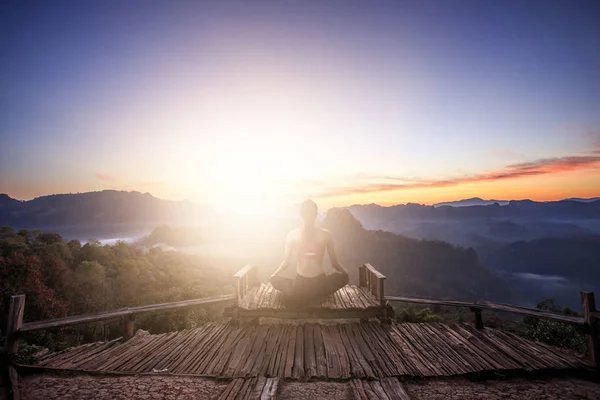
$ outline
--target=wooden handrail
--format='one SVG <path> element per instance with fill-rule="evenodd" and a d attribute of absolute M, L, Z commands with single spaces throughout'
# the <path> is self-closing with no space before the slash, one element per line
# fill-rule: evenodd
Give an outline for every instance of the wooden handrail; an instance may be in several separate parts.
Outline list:
<path fill-rule="evenodd" d="M 365 263 L 359 267 L 359 285 L 367 288 L 375 297 L 379 301 L 381 306 L 385 306 L 384 291 L 384 284 L 386 277 L 374 268 L 371 264 Z"/>
<path fill-rule="evenodd" d="M 133 316 L 145 313 L 163 311 L 169 311 L 201 305 L 210 305 L 233 302 L 235 295 L 222 295 L 213 297 L 196 299 L 174 302 L 133 307 L 112 311 L 86 314 L 54 319 L 24 323 L 19 330 L 21 332 L 35 331 L 40 330 L 88 323 L 102 321 L 112 320 L 128 316 Z"/>
<path fill-rule="evenodd" d="M 232 319 L 233 323 L 239 321 L 238 314 L 238 306 L 250 289 L 251 288 L 259 283 L 258 268 L 256 265 L 250 264 L 244 267 L 234 274 L 233 277 L 235 281 L 234 285 L 235 289 L 235 295 Z"/>
<path fill-rule="evenodd" d="M 369 263 L 365 263 L 364 266 L 377 278 L 381 279 L 385 279 L 386 277 L 377 270 L 370 264 Z"/>
<path fill-rule="evenodd" d="M 537 309 L 491 302 L 485 301 L 470 302 L 450 300 L 443 300 L 424 298 L 411 297 L 393 296 L 384 296 L 385 300 L 405 303 L 426 304 L 438 305 L 445 306 L 464 307 L 475 309 L 484 310 L 483 309 L 508 312 L 545 319 L 558 321 L 576 325 L 584 325 L 584 318 L 575 316 L 564 315 Z"/>

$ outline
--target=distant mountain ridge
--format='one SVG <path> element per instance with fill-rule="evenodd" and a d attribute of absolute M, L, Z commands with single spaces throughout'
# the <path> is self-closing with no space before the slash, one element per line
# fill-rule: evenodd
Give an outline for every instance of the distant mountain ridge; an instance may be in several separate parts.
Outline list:
<path fill-rule="evenodd" d="M 507 205 L 512 201 L 516 200 L 485 200 L 478 197 L 473 197 L 475 198 L 464 199 L 456 201 L 446 202 L 437 203 L 433 205 L 434 207 L 449 206 L 453 207 L 478 206 L 493 205 L 495 202 L 502 206 Z M 579 198 L 575 197 L 561 200 L 559 201 L 573 201 L 578 202 L 589 203 L 594 202 L 600 200 L 600 197 L 588 198 Z M 538 203 L 548 203 L 546 202 L 535 202 Z M 532 201 L 530 200 L 521 200 L 524 201 Z"/>
<path fill-rule="evenodd" d="M 353 205 L 347 208 L 359 219 L 367 217 L 388 220 L 392 218 L 460 218 L 509 218 L 513 217 L 529 218 L 540 217 L 547 218 L 551 216 L 558 218 L 588 218 L 593 217 L 600 218 L 600 199 L 593 201 L 564 200 L 548 202 L 537 202 L 530 200 L 508 200 L 506 205 L 500 205 L 498 201 L 488 204 L 480 204 L 454 207 L 444 203 L 432 206 L 411 203 L 386 207 L 375 204 L 363 205 Z M 463 200 L 462 202 L 477 202 L 481 198 Z"/>
<path fill-rule="evenodd" d="M 445 202 L 439 203 L 432 205 L 435 207 L 447 206 L 458 207 L 464 207 L 475 206 L 490 205 L 496 203 L 500 205 L 507 205 L 511 201 L 505 200 L 484 200 L 478 197 L 473 198 L 460 200 L 459 201 Z"/>
<path fill-rule="evenodd" d="M 114 232 L 124 232 L 144 227 L 154 227 L 158 224 L 171 223 L 192 223 L 198 220 L 212 215 L 213 211 L 205 206 L 200 206 L 188 201 L 177 201 L 161 200 L 147 193 L 107 190 L 102 191 L 72 194 L 60 194 L 43 196 L 27 201 L 22 201 L 14 199 L 5 194 L 0 194 L 0 226 L 7 225 L 19 228 L 56 230 L 62 234 L 69 231 L 80 232 Z"/>

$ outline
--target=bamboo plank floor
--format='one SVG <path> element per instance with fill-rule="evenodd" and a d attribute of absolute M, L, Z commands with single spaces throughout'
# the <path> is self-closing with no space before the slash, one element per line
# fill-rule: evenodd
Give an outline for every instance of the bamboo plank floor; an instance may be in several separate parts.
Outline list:
<path fill-rule="evenodd" d="M 451 376 L 487 371 L 508 370 L 555 370 L 587 368 L 592 365 L 575 353 L 524 339 L 512 334 L 488 328 L 480 331 L 468 324 L 406 323 L 387 325 L 376 322 L 364 322 L 332 325 L 308 324 L 235 325 L 230 323 L 208 323 L 197 329 L 153 335 L 139 333 L 125 343 L 119 340 L 84 345 L 47 355 L 38 362 L 37 366 L 73 370 L 131 372 L 135 373 L 166 371 L 170 373 L 229 378 L 273 377 L 298 380 L 319 379 L 370 379 L 401 376 L 418 377 Z"/>
<path fill-rule="evenodd" d="M 217 400 L 268 400 L 276 398 L 279 384 L 279 378 L 255 377 L 251 378 L 233 378 L 219 396 Z M 351 380 L 347 383 L 351 387 L 354 398 L 358 400 L 371 400 L 375 399 L 388 400 L 411 400 L 398 378 L 392 377 L 388 377 L 375 380 L 365 380 L 355 379 Z"/>
<path fill-rule="evenodd" d="M 313 307 L 317 309 L 338 310 L 363 310 L 371 308 L 378 308 L 380 305 L 374 295 L 370 293 L 366 287 L 362 287 L 351 285 L 346 285 L 335 293 L 326 297 L 320 305 L 316 304 Z M 269 283 L 262 283 L 259 285 L 252 287 L 240 302 L 239 307 L 246 310 L 285 310 L 283 303 L 283 294 L 277 290 Z"/>

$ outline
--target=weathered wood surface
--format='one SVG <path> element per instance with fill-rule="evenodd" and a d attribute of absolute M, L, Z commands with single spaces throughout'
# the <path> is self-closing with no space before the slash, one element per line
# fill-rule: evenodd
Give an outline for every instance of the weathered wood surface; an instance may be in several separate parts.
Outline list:
<path fill-rule="evenodd" d="M 166 370 L 171 373 L 230 378 L 276 377 L 283 379 L 303 380 L 312 378 L 325 379 L 377 379 L 402 376 L 419 377 L 447 376 L 499 370 L 554 370 L 589 368 L 592 364 L 577 354 L 540 343 L 531 342 L 511 334 L 488 328 L 479 331 L 469 324 L 444 325 L 439 323 L 417 324 L 407 323 L 386 325 L 374 322 L 332 325 L 308 324 L 237 325 L 226 323 L 208 323 L 197 329 L 154 335 L 137 334 L 127 342 L 117 341 L 88 344 L 45 356 L 38 362 L 38 366 L 75 370 L 129 372 L 145 373 L 155 370 Z"/>
<path fill-rule="evenodd" d="M 400 381 L 396 378 L 392 377 L 389 377 L 378 380 L 369 380 L 353 379 L 350 382 L 355 399 L 360 400 L 383 399 L 381 400 L 410 400 L 409 396 L 406 392 Z"/>
<path fill-rule="evenodd" d="M 22 332 L 48 329 L 94 322 L 111 320 L 133 316 L 139 314 L 162 311 L 172 311 L 197 306 L 204 306 L 220 304 L 228 304 L 234 301 L 236 295 L 223 295 L 215 297 L 187 300 L 176 302 L 157 304 L 135 307 L 131 307 L 114 311 L 86 314 L 62 318 L 31 322 L 23 324 L 20 330 Z"/>
<path fill-rule="evenodd" d="M 371 308 L 376 308 L 380 306 L 378 300 L 369 292 L 367 288 L 351 285 L 346 285 L 333 294 L 327 297 L 321 302 L 317 304 L 307 305 L 306 310 L 359 310 Z M 271 310 L 282 311 L 286 310 L 283 300 L 283 293 L 277 290 L 269 283 L 263 283 L 258 286 L 251 288 L 240 302 L 239 307 L 245 310 L 256 310 L 267 311 Z"/>
<path fill-rule="evenodd" d="M 5 398 L 8 400 L 19 400 L 20 396 L 18 384 L 18 375 L 13 365 L 15 355 L 17 351 L 19 340 L 17 333 L 22 329 L 25 301 L 25 295 L 19 295 L 17 296 L 11 296 L 7 321 L 7 325 L 6 336 L 3 350 L 2 359 L 0 359 L 0 379 L 5 387 Z"/>
<path fill-rule="evenodd" d="M 600 364 L 600 348 L 598 334 L 598 324 L 597 319 L 592 315 L 596 312 L 595 297 L 593 292 L 580 292 L 583 309 L 584 320 L 588 328 L 588 349 L 591 362 L 597 366 Z"/>
<path fill-rule="evenodd" d="M 559 314 L 543 310 L 524 307 L 514 305 L 510 305 L 485 301 L 470 302 L 451 300 L 444 300 L 424 298 L 396 296 L 385 296 L 385 300 L 395 302 L 431 305 L 435 305 L 483 309 L 513 313 L 527 316 L 531 316 L 539 318 L 558 321 L 576 325 L 582 325 L 585 323 L 584 318 L 575 316 Z"/>

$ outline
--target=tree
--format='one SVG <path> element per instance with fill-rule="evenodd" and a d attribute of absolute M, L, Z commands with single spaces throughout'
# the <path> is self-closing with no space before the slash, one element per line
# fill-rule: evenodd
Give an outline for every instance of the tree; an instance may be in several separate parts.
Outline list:
<path fill-rule="evenodd" d="M 525 328 L 525 332 L 524 336 L 529 339 L 535 340 L 559 347 L 568 348 L 582 352 L 587 351 L 587 341 L 584 334 L 578 328 L 573 325 L 565 323 L 538 319 L 534 317 L 525 317 L 523 321 Z M 556 304 L 553 299 L 545 299 L 536 305 L 536 308 L 543 310 L 569 315 L 580 315 L 567 307 L 564 308 Z"/>

